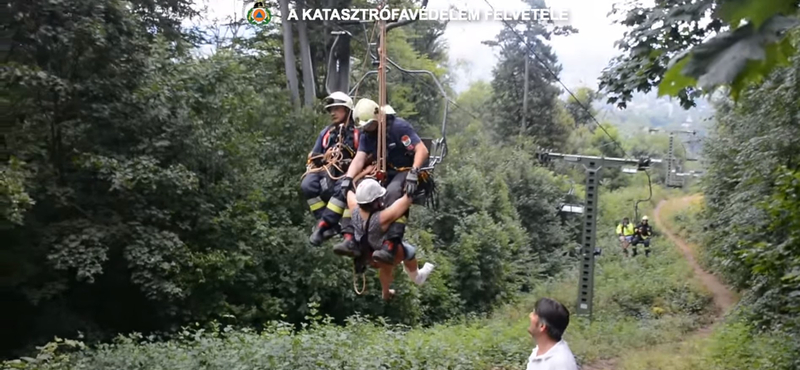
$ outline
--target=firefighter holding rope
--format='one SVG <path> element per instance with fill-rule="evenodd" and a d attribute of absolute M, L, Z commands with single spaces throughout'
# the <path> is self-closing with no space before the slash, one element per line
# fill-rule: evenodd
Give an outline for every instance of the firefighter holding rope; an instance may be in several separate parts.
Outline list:
<path fill-rule="evenodd" d="M 309 207 L 316 220 L 316 224 L 312 233 L 309 238 L 311 244 L 317 246 L 338 233 L 340 229 L 344 233 L 352 233 L 350 221 L 350 211 L 347 206 L 346 197 L 346 191 L 350 186 L 351 178 L 344 177 L 359 145 L 359 131 L 355 126 L 352 115 L 353 101 L 345 92 L 335 92 L 326 98 L 327 102 L 325 108 L 330 114 L 332 122 L 321 131 L 309 156 L 307 164 L 308 168 L 301 183 L 301 189 L 307 201 Z"/>

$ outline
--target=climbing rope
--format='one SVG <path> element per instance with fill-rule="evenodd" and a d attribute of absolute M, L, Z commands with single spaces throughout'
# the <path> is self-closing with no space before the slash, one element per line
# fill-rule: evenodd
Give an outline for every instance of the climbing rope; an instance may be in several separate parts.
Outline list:
<path fill-rule="evenodd" d="M 344 140 L 344 132 L 346 128 L 346 124 L 340 124 L 340 126 L 337 143 L 323 154 L 310 157 L 307 162 L 307 170 L 301 177 L 302 180 L 307 174 L 319 172 L 325 170 L 332 180 L 337 180 L 343 177 L 346 173 L 340 165 L 344 158 L 343 149 L 350 153 L 350 158 L 354 157 L 355 153 L 351 148 L 343 144 Z M 320 158 L 323 158 L 324 165 L 320 167 L 315 168 L 311 166 L 313 161 Z M 335 176 L 331 172 L 331 167 L 333 167 L 343 175 Z"/>
<path fill-rule="evenodd" d="M 357 295 L 362 295 L 366 290 L 366 280 L 365 273 L 361 273 L 362 283 L 361 291 L 359 291 L 357 283 L 357 276 L 359 275 L 356 270 L 355 266 L 354 264 L 353 271 L 353 283 L 354 291 L 355 291 Z"/>

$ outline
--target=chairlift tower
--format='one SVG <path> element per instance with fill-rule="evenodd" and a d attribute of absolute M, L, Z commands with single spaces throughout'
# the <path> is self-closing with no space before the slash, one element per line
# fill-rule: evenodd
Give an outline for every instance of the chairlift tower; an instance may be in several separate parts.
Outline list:
<path fill-rule="evenodd" d="M 696 130 L 666 130 L 669 134 L 669 139 L 667 163 L 665 182 L 665 186 L 673 188 L 681 188 L 685 186 L 685 182 L 683 176 L 676 173 L 674 175 L 676 165 L 675 164 L 676 159 L 674 155 L 674 137 L 676 133 L 683 133 L 696 135 Z M 649 132 L 653 132 L 666 131 L 659 128 L 650 128 Z M 687 161 L 693 160 L 695 159 L 687 159 Z"/>
<path fill-rule="evenodd" d="M 599 203 L 598 190 L 601 177 L 600 172 L 603 167 L 612 167 L 635 166 L 634 173 L 648 169 L 652 163 L 661 163 L 662 159 L 639 158 L 641 159 L 604 157 L 557 153 L 541 149 L 536 152 L 540 163 L 548 163 L 555 159 L 560 159 L 564 161 L 582 165 L 586 172 L 584 208 L 579 212 L 583 214 L 582 235 L 580 255 L 581 260 L 578 293 L 576 305 L 576 314 L 587 316 L 592 320 L 594 287 L 594 276 L 596 249 L 596 222 Z M 629 169 L 623 168 L 624 172 L 631 173 Z"/>

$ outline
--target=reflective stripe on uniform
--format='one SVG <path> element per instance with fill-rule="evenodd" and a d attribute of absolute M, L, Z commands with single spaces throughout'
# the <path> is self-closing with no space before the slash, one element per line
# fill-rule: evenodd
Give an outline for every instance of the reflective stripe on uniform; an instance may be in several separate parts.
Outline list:
<path fill-rule="evenodd" d="M 347 206 L 343 202 L 335 198 L 331 198 L 327 205 L 327 208 L 338 214 L 342 214 Z"/>
<path fill-rule="evenodd" d="M 343 213 L 342 218 L 351 218 L 351 212 L 349 208 L 345 208 Z"/>
<path fill-rule="evenodd" d="M 407 217 L 405 216 L 403 216 L 399 218 L 394 222 L 401 223 L 405 224 L 407 221 Z"/>
<path fill-rule="evenodd" d="M 307 202 L 309 206 L 312 211 L 315 211 L 324 207 L 325 203 L 319 197 L 315 197 L 307 200 Z"/>

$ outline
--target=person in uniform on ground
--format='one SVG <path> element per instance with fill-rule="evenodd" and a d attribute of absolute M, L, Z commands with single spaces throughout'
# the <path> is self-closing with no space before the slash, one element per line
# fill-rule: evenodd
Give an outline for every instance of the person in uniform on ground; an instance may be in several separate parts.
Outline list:
<path fill-rule="evenodd" d="M 575 358 L 566 341 L 562 338 L 569 323 L 569 311 L 564 305 L 550 298 L 541 298 L 536 302 L 533 312 L 529 314 L 530 322 L 528 332 L 537 344 L 529 357 L 526 370 L 578 370 Z"/>
<path fill-rule="evenodd" d="M 420 169 L 429 159 L 429 152 L 412 126 L 405 120 L 396 116 L 394 110 L 388 105 L 382 109 L 371 99 L 361 99 L 354 109 L 354 114 L 358 121 L 358 125 L 361 132 L 359 148 L 347 172 L 345 179 L 352 179 L 362 171 L 367 163 L 367 156 L 377 160 L 378 115 L 385 112 L 386 116 L 386 163 L 387 169 L 386 204 L 392 204 L 406 194 L 413 197 L 418 185 L 418 176 Z M 402 244 L 409 212 L 407 207 L 405 213 L 391 224 L 381 248 L 373 254 L 373 259 L 378 262 L 389 263 L 395 260 L 398 249 Z M 352 235 L 345 234 L 343 242 L 334 247 L 335 254 L 354 256 L 358 254 Z"/>
<path fill-rule="evenodd" d="M 343 176 L 349 167 L 350 162 L 355 155 L 358 148 L 359 132 L 355 127 L 352 115 L 353 101 L 345 92 L 335 92 L 326 98 L 328 103 L 324 108 L 330 112 L 332 123 L 321 131 L 309 156 L 308 163 L 318 170 L 306 174 L 301 183 L 301 189 L 316 220 L 315 228 L 309 238 L 310 244 L 319 245 L 325 240 L 335 235 L 339 230 L 341 221 L 341 232 L 351 232 L 349 211 L 346 206 L 345 189 L 350 187 L 350 182 Z M 334 154 L 336 152 L 342 153 L 339 161 L 330 165 L 328 169 L 330 173 L 322 167 L 330 163 L 325 158 L 326 153 Z M 335 180 L 330 175 L 341 178 Z"/>
<path fill-rule="evenodd" d="M 653 233 L 652 228 L 649 224 L 647 215 L 643 216 L 641 221 L 636 227 L 636 231 L 634 237 L 632 241 L 633 251 L 633 257 L 637 256 L 637 250 L 636 246 L 640 243 L 644 245 L 644 249 L 646 257 L 649 257 L 650 251 L 650 239 Z"/>
<path fill-rule="evenodd" d="M 360 182 L 355 192 L 350 189 L 347 194 L 347 203 L 352 215 L 352 222 L 355 240 L 359 245 L 361 250 L 370 251 L 380 250 L 384 244 L 388 231 L 393 223 L 405 214 L 412 203 L 412 198 L 406 193 L 386 208 L 383 199 L 388 191 L 372 178 L 367 178 Z M 396 293 L 390 287 L 394 277 L 393 272 L 396 265 L 402 263 L 405 271 L 412 281 L 421 286 L 426 280 L 436 265 L 427 263 L 419 270 L 415 254 L 415 248 L 404 242 L 398 249 L 394 259 L 388 263 L 372 261 L 372 266 L 379 269 L 379 277 L 382 287 L 382 296 L 384 300 L 388 300 Z"/>
<path fill-rule="evenodd" d="M 616 233 L 618 236 L 625 256 L 628 256 L 628 247 L 630 242 L 632 241 L 635 230 L 634 225 L 630 223 L 628 218 L 624 217 L 622 221 L 616 228 Z"/>

